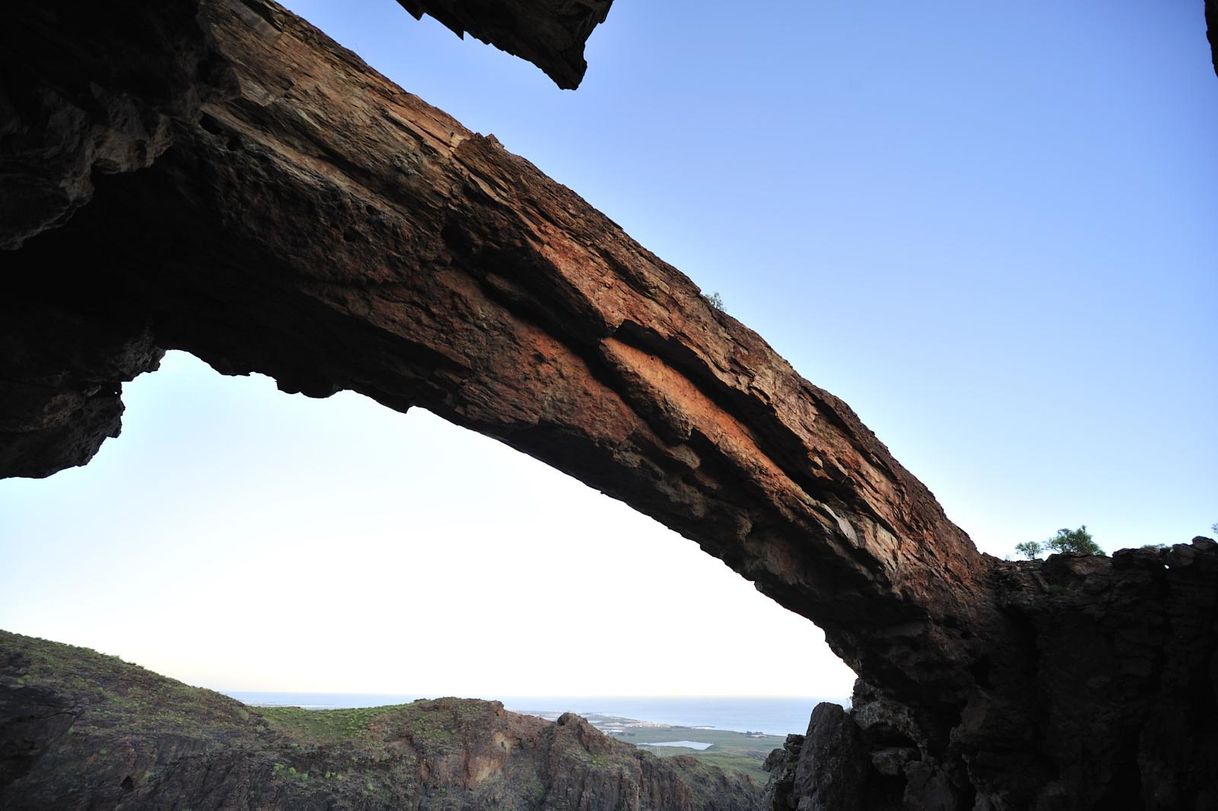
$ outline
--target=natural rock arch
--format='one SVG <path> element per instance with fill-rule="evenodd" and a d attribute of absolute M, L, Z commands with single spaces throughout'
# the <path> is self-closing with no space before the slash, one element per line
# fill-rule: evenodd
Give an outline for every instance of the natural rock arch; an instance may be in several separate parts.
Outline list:
<path fill-rule="evenodd" d="M 13 3 L 3 31 L 5 207 L 3 265 L 0 473 L 39 476 L 87 460 L 118 427 L 120 382 L 154 367 L 163 348 L 184 348 L 226 373 L 269 373 L 284 390 L 320 396 L 351 388 L 400 411 L 416 404 L 535 456 L 630 504 L 699 543 L 780 603 L 821 625 L 833 649 L 865 679 L 855 710 L 882 793 L 869 802 L 1001 807 L 1062 801 L 1084 805 L 1171 787 L 1194 796 L 1213 788 L 1214 724 L 1187 729 L 1195 744 L 1164 767 L 1147 765 L 1162 738 L 1180 734 L 1178 725 L 1150 723 L 1178 685 L 1202 683 L 1214 646 L 1213 623 L 1186 621 L 1211 609 L 1217 555 L 1201 541 L 1166 556 L 1147 555 L 1015 566 L 983 555 L 844 403 L 803 379 L 753 332 L 708 303 L 695 285 L 532 165 L 396 87 L 311 27 L 265 0 L 176 0 L 103 10 L 58 3 Z M 1098 648 L 1078 676 L 1129 668 L 1116 697 L 1057 695 L 1054 670 L 1079 638 Z M 1139 644 L 1126 640 L 1128 602 L 1096 601 L 1098 595 L 1134 595 L 1142 615 L 1168 618 L 1184 633 Z M 1099 733 L 1120 739 L 1085 765 L 1066 743 L 1079 732 L 1074 714 L 1107 708 Z M 1193 702 L 1212 720 L 1213 698 Z"/>

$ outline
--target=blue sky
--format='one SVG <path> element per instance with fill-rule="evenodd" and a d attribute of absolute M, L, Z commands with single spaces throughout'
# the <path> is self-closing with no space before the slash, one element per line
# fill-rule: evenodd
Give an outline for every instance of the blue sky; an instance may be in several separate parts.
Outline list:
<path fill-rule="evenodd" d="M 1199 3 L 1016 4 L 781 2 L 754 9 L 732 4 L 619 0 L 588 45 L 589 73 L 578 92 L 559 91 L 533 66 L 404 14 L 392 0 L 288 3 L 399 84 L 535 163 L 726 302 L 726 309 L 759 332 L 806 377 L 847 400 L 985 551 L 1005 555 L 1016 543 L 1086 523 L 1103 548 L 1188 540 L 1218 520 L 1218 343 L 1212 326 L 1218 309 L 1218 96 Z M 88 467 L 38 482 L 0 481 L 0 626 L 101 648 L 193 682 L 215 687 L 500 695 L 527 693 L 843 694 L 851 675 L 822 646 L 815 628 L 770 603 L 688 541 L 530 460 L 422 414 L 394 415 L 350 394 L 319 402 L 278 394 L 266 379 L 223 379 L 187 356 L 171 356 L 164 371 L 129 385 L 126 430 Z"/>

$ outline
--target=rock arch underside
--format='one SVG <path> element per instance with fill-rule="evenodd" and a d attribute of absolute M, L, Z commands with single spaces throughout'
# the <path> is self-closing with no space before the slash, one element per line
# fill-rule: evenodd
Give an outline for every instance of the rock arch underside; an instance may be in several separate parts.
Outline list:
<path fill-rule="evenodd" d="M 531 164 L 397 87 L 315 29 L 268 0 L 175 0 L 97 4 L 11 0 L 0 15 L 0 476 L 42 476 L 89 461 L 103 440 L 119 433 L 121 383 L 155 368 L 164 349 L 188 350 L 225 374 L 266 373 L 284 390 L 318 397 L 351 388 L 401 412 L 416 404 L 551 464 L 679 531 L 756 584 L 758 590 L 822 627 L 831 646 L 860 675 L 852 710 L 818 706 L 805 739 L 793 738 L 775 766 L 767 803 L 776 808 L 1218 808 L 1218 659 L 1215 642 L 1218 544 L 1202 538 L 1167 549 L 1011 563 L 979 553 L 928 492 L 839 399 L 803 379 L 754 332 L 708 303 L 694 284 Z M 575 87 L 584 70 L 582 42 L 607 13 L 610 0 L 542 0 L 510 3 L 399 0 L 415 17 L 424 13 L 539 64 L 559 85 Z"/>

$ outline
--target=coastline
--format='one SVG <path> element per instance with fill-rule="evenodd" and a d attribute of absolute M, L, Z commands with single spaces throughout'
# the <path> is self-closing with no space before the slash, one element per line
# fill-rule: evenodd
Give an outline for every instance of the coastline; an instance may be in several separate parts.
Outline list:
<path fill-rule="evenodd" d="M 553 719 L 565 712 L 573 712 L 595 723 L 592 718 L 619 719 L 642 725 L 783 736 L 805 733 L 812 709 L 820 702 L 828 701 L 849 708 L 849 700 L 838 697 L 775 697 L 595 696 L 484 696 L 489 700 L 500 700 L 509 711 Z M 218 690 L 224 694 L 253 706 L 290 706 L 308 709 L 331 709 L 364 708 L 408 703 L 421 699 L 436 698 L 440 695 L 373 693 L 339 693 Z"/>

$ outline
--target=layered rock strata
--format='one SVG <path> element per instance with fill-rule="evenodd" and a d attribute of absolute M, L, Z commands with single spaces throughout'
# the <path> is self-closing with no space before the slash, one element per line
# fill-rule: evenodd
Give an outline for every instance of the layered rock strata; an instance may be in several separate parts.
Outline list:
<path fill-rule="evenodd" d="M 1089 707 L 1122 720 L 1103 729 L 1138 728 L 1171 698 L 1212 724 L 1214 698 L 1190 675 L 1193 692 L 1178 700 L 1155 665 L 1148 676 L 1115 671 L 1110 690 L 1081 705 L 1050 651 L 1105 649 L 1105 629 L 1125 621 L 1118 599 L 1080 603 L 1079 596 L 1127 582 L 1116 561 L 1065 581 L 983 556 L 843 402 L 800 377 L 755 334 L 708 302 L 695 285 L 532 165 L 398 88 L 304 22 L 265 0 L 171 0 L 153 5 L 121 0 L 106 5 L 14 0 L 0 14 L 0 236 L 0 348 L 0 475 L 41 476 L 86 460 L 118 427 L 121 382 L 154 367 L 163 348 L 190 350 L 221 372 L 271 374 L 285 391 L 320 396 L 350 388 L 400 411 L 416 404 L 524 451 L 630 504 L 702 545 L 778 602 L 816 622 L 865 684 L 852 717 L 834 720 L 834 735 L 861 742 L 891 796 L 961 808 L 1082 807 L 1134 763 L 1143 794 L 1167 771 L 1194 774 L 1211 750 L 1168 750 L 1166 767 L 1128 744 L 1081 753 L 1065 707 Z M 1172 598 L 1172 562 L 1140 592 L 1150 614 L 1172 615 L 1200 605 Z M 1148 647 L 1166 653 L 1174 643 L 1160 625 L 1145 631 Z M 1185 800 L 1208 790 L 1198 778 L 1172 778 Z M 808 787 L 826 770 L 811 763 L 791 785 Z M 1200 633 L 1190 663 L 1213 651 L 1213 637 Z M 1109 672 L 1102 657 L 1082 668 L 1085 681 Z"/>
<path fill-rule="evenodd" d="M 92 345 L 92 333 L 72 334 L 60 312 L 110 328 L 108 367 L 94 357 L 39 363 L 54 348 L 13 321 L 5 330 L 26 343 L 28 360 L 2 377 L 37 392 L 44 381 L 113 393 L 119 382 L 156 362 L 146 346 L 187 349 L 224 373 L 266 372 L 289 392 L 326 396 L 340 389 L 356 390 L 399 410 L 422 405 L 447 419 L 495 437 L 629 503 L 700 543 L 779 602 L 821 624 L 849 663 L 923 703 L 951 704 L 968 681 L 960 675 L 972 656 L 969 629 L 984 621 L 982 559 L 921 484 L 899 465 L 845 404 L 804 380 L 753 332 L 709 304 L 696 286 L 575 195 L 483 137 L 387 81 L 296 17 L 262 2 L 168 3 L 130 16 L 168 19 L 147 27 L 149 42 L 124 43 L 124 54 L 144 54 L 155 75 L 192 77 L 177 98 L 169 89 L 145 101 L 139 94 L 136 65 L 109 76 L 101 47 L 84 48 L 80 65 L 74 4 L 10 4 L 4 52 L 26 79 L 9 97 L 38 97 L 42 106 L 18 105 L 4 126 L 24 148 L 9 153 L 10 177 L 46 172 L 43 155 L 68 143 L 83 153 L 64 163 L 76 169 L 120 102 L 162 137 L 139 160 L 93 162 L 91 203 L 50 220 L 41 236 L 8 233 L 24 246 L 4 256 L 5 299 L 38 323 L 56 317 L 58 342 Z M 16 435 L 38 434 L 57 391 L 49 382 L 41 404 L 32 394 L 17 402 Z M 9 474 L 52 473 L 65 455 L 24 453 Z M 76 433 L 63 439 L 73 449 L 94 446 L 104 434 L 83 420 L 58 419 Z M 162 37 L 161 29 L 197 25 L 196 41 L 186 48 Z M 69 138 L 47 120 L 79 120 L 81 131 Z"/>

